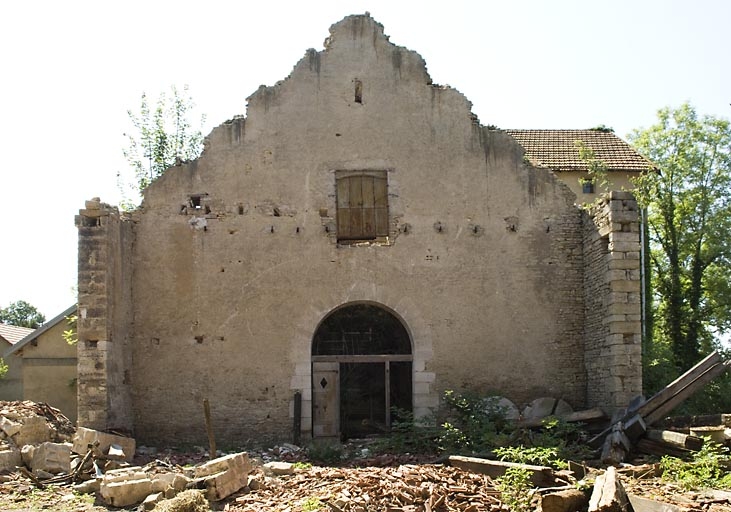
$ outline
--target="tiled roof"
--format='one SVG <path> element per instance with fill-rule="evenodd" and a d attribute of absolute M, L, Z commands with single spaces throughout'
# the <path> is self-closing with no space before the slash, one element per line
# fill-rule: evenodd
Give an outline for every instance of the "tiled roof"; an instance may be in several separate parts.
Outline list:
<path fill-rule="evenodd" d="M 20 327 L 12 325 L 8 325 L 0 323 L 0 336 L 11 344 L 15 344 L 29 334 L 35 330 L 33 329 L 24 327 Z"/>
<path fill-rule="evenodd" d="M 514 137 L 525 150 L 527 158 L 536 166 L 549 168 L 555 171 L 588 171 L 587 161 L 580 159 L 576 141 L 581 140 L 593 151 L 596 158 L 600 159 L 606 163 L 609 171 L 622 171 L 639 172 L 656 168 L 653 164 L 642 156 L 626 142 L 611 132 L 598 130 L 505 130 L 505 132 Z"/>
<path fill-rule="evenodd" d="M 46 322 L 36 330 L 28 329 L 29 332 L 21 339 L 15 342 L 13 346 L 3 353 L 2 356 L 6 357 L 13 353 L 17 352 L 29 343 L 62 321 L 65 321 L 68 316 L 76 313 L 78 305 L 74 304 L 52 319 Z"/>

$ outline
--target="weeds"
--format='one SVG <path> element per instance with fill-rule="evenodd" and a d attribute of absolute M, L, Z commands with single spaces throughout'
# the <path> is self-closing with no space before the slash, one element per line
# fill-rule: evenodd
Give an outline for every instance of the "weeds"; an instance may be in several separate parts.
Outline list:
<path fill-rule="evenodd" d="M 501 460 L 518 463 L 546 466 L 550 466 L 559 469 L 564 469 L 569 466 L 566 461 L 559 458 L 558 449 L 539 446 L 531 447 L 526 447 L 522 445 L 507 447 L 500 447 L 495 449 L 494 452 Z"/>
<path fill-rule="evenodd" d="M 308 457 L 313 461 L 320 464 L 330 465 L 338 463 L 341 461 L 343 454 L 343 449 L 339 442 L 317 442 L 309 445 L 307 451 Z"/>
<path fill-rule="evenodd" d="M 496 488 L 501 494 L 502 502 L 509 507 L 510 512 L 527 512 L 531 510 L 532 491 L 531 478 L 531 471 L 523 468 L 514 467 L 508 468 L 503 476 L 496 479 Z"/>
<path fill-rule="evenodd" d="M 712 442 L 707 437 L 704 444 L 700 451 L 694 453 L 692 459 L 687 462 L 674 457 L 664 456 L 661 460 L 660 464 L 663 471 L 663 477 L 676 483 L 686 490 L 705 488 L 731 488 L 731 474 L 726 470 L 731 464 L 731 458 L 728 453 L 728 449 L 717 443 Z"/>
<path fill-rule="evenodd" d="M 323 508 L 323 503 L 318 497 L 312 496 L 304 500 L 301 505 L 304 512 L 311 512 Z"/>

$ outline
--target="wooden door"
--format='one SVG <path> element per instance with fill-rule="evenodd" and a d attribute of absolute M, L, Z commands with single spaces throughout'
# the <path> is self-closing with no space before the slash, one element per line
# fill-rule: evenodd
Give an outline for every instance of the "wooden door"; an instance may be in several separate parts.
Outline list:
<path fill-rule="evenodd" d="M 339 362 L 313 362 L 312 374 L 313 384 L 313 437 L 332 437 L 339 438 L 340 433 L 339 402 Z"/>

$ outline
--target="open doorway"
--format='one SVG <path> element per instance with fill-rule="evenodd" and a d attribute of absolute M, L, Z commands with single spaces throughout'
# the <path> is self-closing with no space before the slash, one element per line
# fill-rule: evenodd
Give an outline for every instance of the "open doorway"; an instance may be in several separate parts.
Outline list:
<path fill-rule="evenodd" d="M 393 420 L 393 409 L 412 411 L 412 363 L 411 340 L 402 322 L 390 311 L 372 304 L 355 304 L 342 307 L 329 314 L 321 323 L 313 338 L 312 354 L 313 370 L 313 436 L 318 437 L 360 437 L 388 432 Z"/>

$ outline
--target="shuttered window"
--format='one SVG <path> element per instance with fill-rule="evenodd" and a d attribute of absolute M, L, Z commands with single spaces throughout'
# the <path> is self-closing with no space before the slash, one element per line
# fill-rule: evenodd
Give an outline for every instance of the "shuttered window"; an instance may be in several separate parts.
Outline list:
<path fill-rule="evenodd" d="M 388 210 L 387 179 L 385 171 L 370 171 L 359 173 L 350 172 L 336 173 L 337 195 L 337 237 L 339 241 L 372 240 L 388 236 Z"/>

